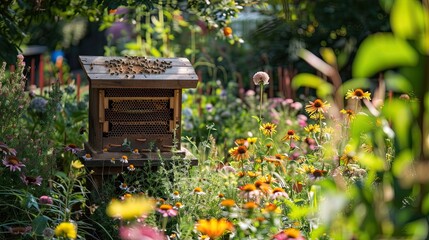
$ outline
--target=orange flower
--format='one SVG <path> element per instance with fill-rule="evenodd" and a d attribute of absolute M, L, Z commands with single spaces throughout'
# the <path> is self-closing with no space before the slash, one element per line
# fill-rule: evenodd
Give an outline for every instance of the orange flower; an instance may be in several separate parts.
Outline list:
<path fill-rule="evenodd" d="M 227 37 L 233 36 L 232 35 L 233 31 L 231 27 L 224 27 L 223 30 L 224 35 Z"/>
<path fill-rule="evenodd" d="M 205 219 L 200 219 L 197 224 L 196 226 L 197 230 L 203 234 L 203 235 L 207 235 L 210 239 L 215 239 L 220 237 L 226 233 L 227 231 L 231 231 L 234 229 L 232 223 L 225 219 L 217 219 L 213 218 L 209 220 Z"/>
<path fill-rule="evenodd" d="M 230 152 L 231 156 L 237 161 L 245 160 L 249 158 L 249 154 L 246 146 L 241 145 L 241 146 L 236 147 L 231 151 Z"/>

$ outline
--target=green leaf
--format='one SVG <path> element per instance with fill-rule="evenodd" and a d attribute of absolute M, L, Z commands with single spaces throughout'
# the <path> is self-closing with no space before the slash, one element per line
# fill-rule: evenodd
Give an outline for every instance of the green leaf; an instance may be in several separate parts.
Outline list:
<path fill-rule="evenodd" d="M 296 75 L 293 79 L 291 84 L 294 89 L 298 89 L 300 87 L 308 87 L 316 89 L 316 93 L 319 97 L 324 98 L 333 92 L 333 87 L 332 85 L 321 78 L 315 75 L 307 73 L 303 73 Z"/>
<path fill-rule="evenodd" d="M 371 170 L 378 171 L 383 171 L 385 167 L 385 164 L 383 159 L 373 154 L 364 154 L 360 156 L 359 157 L 359 163 L 360 163 L 367 168 Z"/>
<path fill-rule="evenodd" d="M 421 3 L 415 0 L 396 0 L 391 10 L 391 16 L 390 21 L 393 33 L 397 36 L 402 38 L 409 39 L 416 39 L 424 30 L 424 20 L 425 18 L 423 9 Z"/>
<path fill-rule="evenodd" d="M 395 98 L 393 101 L 387 102 L 383 108 L 383 112 L 387 119 L 391 120 L 393 124 L 393 129 L 397 135 L 396 138 L 401 149 L 405 149 L 409 147 L 410 142 L 409 141 L 412 118 L 413 114 L 410 108 L 410 104 L 404 101 L 399 100 Z"/>
<path fill-rule="evenodd" d="M 391 34 L 385 33 L 378 33 L 380 34 L 375 34 L 368 37 L 363 41 L 357 52 L 353 65 L 353 78 L 361 78 L 370 77 L 379 72 L 392 68 L 403 66 L 415 66 L 418 62 L 418 54 L 406 41 Z"/>
<path fill-rule="evenodd" d="M 32 230 L 38 235 L 42 235 L 44 230 L 46 229 L 48 221 L 48 218 L 46 216 L 42 215 L 40 216 L 39 216 L 32 221 Z"/>
<path fill-rule="evenodd" d="M 412 91 L 412 86 L 408 80 L 403 75 L 399 74 L 396 73 L 392 71 L 388 71 L 385 75 L 386 83 L 386 89 L 389 90 L 406 93 L 408 93 Z"/>

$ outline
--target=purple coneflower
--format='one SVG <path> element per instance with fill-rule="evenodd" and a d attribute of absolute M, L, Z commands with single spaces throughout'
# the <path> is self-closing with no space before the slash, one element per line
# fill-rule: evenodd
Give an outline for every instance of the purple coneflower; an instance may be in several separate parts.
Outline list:
<path fill-rule="evenodd" d="M 23 175 L 25 174 L 21 174 L 21 178 L 23 182 L 27 185 L 34 185 L 41 186 L 42 180 L 43 180 L 41 176 L 34 177 Z"/>
<path fill-rule="evenodd" d="M 3 164 L 7 167 L 9 167 L 10 171 L 15 172 L 16 170 L 21 171 L 21 167 L 25 167 L 25 165 L 19 161 L 19 159 L 15 156 L 7 156 L 2 160 Z"/>

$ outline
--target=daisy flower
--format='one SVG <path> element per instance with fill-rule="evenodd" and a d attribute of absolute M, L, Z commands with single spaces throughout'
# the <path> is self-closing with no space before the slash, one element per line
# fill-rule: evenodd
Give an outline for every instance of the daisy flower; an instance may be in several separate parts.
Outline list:
<path fill-rule="evenodd" d="M 125 155 L 123 155 L 120 160 L 121 163 L 127 164 L 128 162 L 128 157 Z"/>

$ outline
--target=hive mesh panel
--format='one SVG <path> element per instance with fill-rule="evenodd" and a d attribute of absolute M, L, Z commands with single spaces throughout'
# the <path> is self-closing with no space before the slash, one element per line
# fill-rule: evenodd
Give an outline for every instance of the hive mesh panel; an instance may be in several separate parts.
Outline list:
<path fill-rule="evenodd" d="M 107 137 L 120 137 L 126 135 L 137 135 L 142 134 L 146 135 L 155 134 L 168 134 L 169 132 L 169 126 L 162 122 L 158 122 L 160 123 L 151 124 L 147 124 L 143 125 L 135 123 L 127 123 L 129 124 L 123 123 L 110 123 L 109 125 L 111 130 L 108 132 Z"/>
<path fill-rule="evenodd" d="M 173 97 L 174 95 L 174 89 L 156 89 L 126 88 L 113 88 L 111 89 L 105 89 L 105 96 L 108 97 Z"/>
<path fill-rule="evenodd" d="M 153 100 L 109 100 L 109 109 L 110 109 L 115 112 L 127 112 L 132 113 L 130 112 L 139 113 L 145 113 L 150 112 L 156 110 L 168 110 L 169 108 L 170 101 L 168 100 L 161 100 L 155 99 Z"/>
<path fill-rule="evenodd" d="M 141 111 L 137 112 L 137 111 L 122 112 L 120 113 L 113 111 L 109 109 L 106 109 L 105 114 L 105 119 L 110 122 L 125 122 L 148 121 L 168 121 L 172 118 L 173 114 L 173 110 L 169 110 L 159 111 L 152 110 L 148 111 L 149 110 Z"/>

